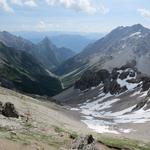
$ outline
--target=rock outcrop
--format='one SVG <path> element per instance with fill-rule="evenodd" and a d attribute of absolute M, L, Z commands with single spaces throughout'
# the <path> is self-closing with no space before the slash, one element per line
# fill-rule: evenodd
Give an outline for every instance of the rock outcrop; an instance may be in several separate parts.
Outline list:
<path fill-rule="evenodd" d="M 128 77 L 128 76 L 130 72 L 129 71 L 125 71 L 121 73 L 119 77 L 122 81 L 123 80 Z"/>
<path fill-rule="evenodd" d="M 111 76 L 111 75 L 108 70 L 104 69 L 101 70 L 100 70 L 96 73 L 97 75 L 97 77 L 99 82 L 103 82 L 103 83 L 108 80 L 110 80 Z"/>
<path fill-rule="evenodd" d="M 2 115 L 6 116 L 7 117 L 19 118 L 19 115 L 15 108 L 14 104 L 13 104 L 9 102 L 7 102 L 7 104 L 6 102 L 2 108 Z"/>
<path fill-rule="evenodd" d="M 80 137 L 74 140 L 72 144 L 69 148 L 70 149 L 65 149 L 68 150 L 74 150 L 72 149 L 77 150 L 99 150 L 96 146 L 96 142 L 92 135 L 89 135 L 85 137 Z"/>
<path fill-rule="evenodd" d="M 103 92 L 113 94 L 111 95 L 119 94 L 128 90 L 133 87 L 134 88 L 138 86 L 140 86 L 142 89 L 142 91 L 147 91 L 150 87 L 150 77 L 145 76 L 139 72 L 138 72 L 136 68 L 128 68 L 128 65 L 126 65 L 119 68 L 114 68 L 111 73 L 108 70 L 104 69 L 100 70 L 97 72 L 96 72 L 89 70 L 84 72 L 80 79 L 76 82 L 74 87 L 75 89 L 79 89 L 82 91 L 98 86 L 100 84 L 104 85 L 103 86 Z M 142 83 L 142 87 L 141 86 Z"/>
<path fill-rule="evenodd" d="M 150 87 L 150 78 L 148 77 L 143 77 L 142 80 L 143 81 L 142 86 L 142 91 L 147 91 Z"/>
<path fill-rule="evenodd" d="M 81 89 L 79 90 L 83 91 L 94 86 L 97 86 L 99 83 L 100 82 L 96 73 L 90 70 L 86 70 L 88 71 L 85 71 L 81 77 L 82 78 L 75 83 L 75 88 L 77 89 Z"/>

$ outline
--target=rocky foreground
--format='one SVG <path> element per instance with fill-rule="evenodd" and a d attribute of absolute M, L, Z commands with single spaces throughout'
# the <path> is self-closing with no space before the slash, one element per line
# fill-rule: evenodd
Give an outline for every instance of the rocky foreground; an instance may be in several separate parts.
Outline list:
<path fill-rule="evenodd" d="M 32 98 L 18 93 L 4 88 L 0 88 L 0 144 L 0 150 L 21 150 L 19 149 L 27 150 L 57 150 L 65 145 L 69 144 L 72 140 L 71 135 L 74 135 L 74 133 L 86 133 L 86 126 L 83 124 L 66 115 L 64 114 L 69 114 L 66 109 L 57 105 L 53 103 L 44 101 L 41 98 L 41 101 Z"/>
<path fill-rule="evenodd" d="M 93 132 L 89 129 L 78 119 L 77 114 L 69 110 L 64 107 L 57 105 L 48 101 L 38 100 L 32 98 L 15 92 L 10 90 L 6 89 L 0 87 L 0 99 L 1 103 L 0 123 L 0 149 L 3 150 L 54 150 L 99 150 L 131 150 L 134 148 L 141 148 L 150 147 L 148 143 L 138 142 L 135 146 L 135 142 L 127 139 L 123 140 L 121 138 L 117 139 L 111 137 L 98 134 Z"/>

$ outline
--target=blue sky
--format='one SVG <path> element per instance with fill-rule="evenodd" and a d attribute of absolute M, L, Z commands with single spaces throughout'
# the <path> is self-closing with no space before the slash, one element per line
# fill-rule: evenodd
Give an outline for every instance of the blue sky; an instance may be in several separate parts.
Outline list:
<path fill-rule="evenodd" d="M 145 26 L 150 28 L 150 0 L 0 0 L 0 19 L 1 21 L 0 26 L 0 30 L 15 31 L 52 31 L 85 32 L 108 32 L 114 28 L 121 25 L 125 26 L 140 23 Z"/>

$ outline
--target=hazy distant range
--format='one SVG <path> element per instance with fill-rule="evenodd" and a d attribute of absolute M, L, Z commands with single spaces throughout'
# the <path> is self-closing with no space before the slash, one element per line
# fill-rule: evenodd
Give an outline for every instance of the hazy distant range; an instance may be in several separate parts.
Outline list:
<path fill-rule="evenodd" d="M 31 41 L 35 43 L 37 43 L 41 41 L 45 36 L 49 37 L 54 44 L 58 47 L 65 47 L 71 49 L 75 52 L 78 53 L 82 51 L 87 45 L 92 43 L 99 39 L 105 35 L 105 33 L 83 33 L 59 32 L 34 32 L 36 31 L 32 32 L 22 31 L 20 32 L 13 32 L 13 34 L 15 34 Z"/>

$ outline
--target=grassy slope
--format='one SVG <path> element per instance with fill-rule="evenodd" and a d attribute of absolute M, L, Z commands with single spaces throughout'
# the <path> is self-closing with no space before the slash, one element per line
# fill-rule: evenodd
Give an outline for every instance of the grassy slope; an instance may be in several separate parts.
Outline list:
<path fill-rule="evenodd" d="M 28 93 L 43 95 L 47 95 L 51 96 L 61 91 L 61 85 L 60 81 L 56 78 L 51 76 L 47 73 L 39 62 L 37 62 L 37 60 L 28 54 L 24 52 L 14 50 L 14 49 L 6 47 L 6 46 L 1 43 L 0 44 L 0 63 L 1 61 L 0 70 L 0 79 L 3 79 L 12 82 L 17 90 L 19 90 Z"/>
<path fill-rule="evenodd" d="M 44 102 L 38 101 L 27 96 L 2 88 L 0 88 L 0 100 L 3 102 L 9 101 L 14 103 L 18 111 L 25 117 L 27 111 L 31 113 L 31 118 L 28 123 L 24 121 L 24 117 L 17 120 L 13 119 L 1 118 L 2 116 L 0 115 L 1 122 L 0 123 L 0 144 L 3 140 L 7 140 L 7 145 L 11 144 L 16 145 L 20 145 L 23 149 L 23 146 L 27 150 L 33 150 L 32 146 L 43 148 L 46 150 L 57 150 L 61 147 L 68 145 L 72 140 L 69 136 L 74 136 L 75 137 L 88 134 L 93 134 L 95 138 L 99 140 L 102 143 L 110 147 L 120 150 L 124 148 L 131 150 L 150 150 L 150 144 L 125 138 L 112 137 L 107 135 L 100 134 L 94 133 L 74 120 L 74 119 L 67 116 L 63 113 L 64 109 L 52 103 L 48 102 Z M 21 150 L 19 149 L 12 149 L 10 150 Z M 12 126 L 15 125 L 15 128 Z M 8 120 L 8 125 L 7 123 Z"/>

